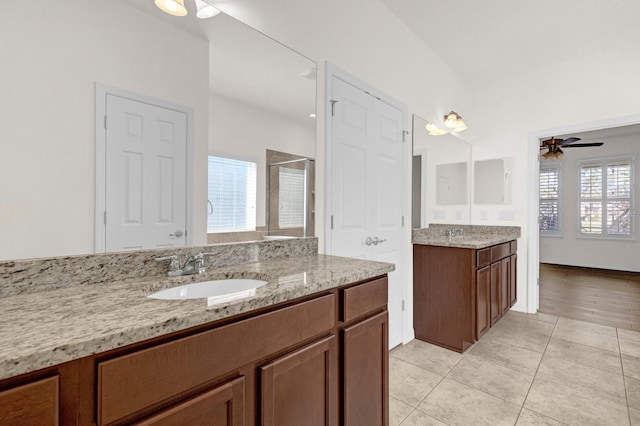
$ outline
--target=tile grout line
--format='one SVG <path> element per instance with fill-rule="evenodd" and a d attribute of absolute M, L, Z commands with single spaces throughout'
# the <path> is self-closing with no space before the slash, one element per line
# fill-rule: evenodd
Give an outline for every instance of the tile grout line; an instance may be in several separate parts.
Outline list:
<path fill-rule="evenodd" d="M 627 390 L 624 366 L 624 364 L 622 360 L 622 353 L 620 345 L 620 339 L 618 331 L 618 328 L 616 328 L 616 335 L 618 344 L 619 354 L 622 372 L 622 376 L 625 396 L 625 401 L 626 401 L 629 424 L 632 425 L 630 409 L 628 394 Z"/>
<path fill-rule="evenodd" d="M 526 394 L 520 409 L 518 416 L 516 420 L 516 425 L 520 417 L 523 409 L 529 395 L 531 389 L 534 383 L 539 370 L 540 366 L 541 365 L 548 347 L 551 339 L 556 328 L 558 327 L 559 317 L 557 317 L 556 321 L 552 330 L 549 336 L 540 360 L 536 369 L 533 379 Z M 541 413 L 537 413 L 550 418 L 554 420 L 559 421 L 557 419 L 553 419 L 552 417 L 544 415 Z M 536 411 L 530 410 L 534 412 Z"/>

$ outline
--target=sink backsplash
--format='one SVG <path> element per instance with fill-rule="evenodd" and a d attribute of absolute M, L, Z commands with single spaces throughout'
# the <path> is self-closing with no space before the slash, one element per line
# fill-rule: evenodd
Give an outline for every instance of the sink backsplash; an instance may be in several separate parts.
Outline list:
<path fill-rule="evenodd" d="M 448 229 L 454 228 L 464 230 L 461 235 L 478 234 L 484 235 L 491 234 L 496 234 L 513 236 L 516 239 L 520 237 L 521 233 L 521 228 L 518 226 L 494 226 L 472 225 L 442 224 L 430 224 L 428 228 L 419 228 L 413 229 L 412 239 L 431 237 L 445 236 Z"/>
<path fill-rule="evenodd" d="M 202 252 L 215 253 L 215 256 L 208 256 L 205 260 L 206 268 L 217 268 L 230 265 L 296 256 L 314 255 L 318 253 L 318 238 L 306 238 L 258 241 L 177 248 L 156 249 L 60 257 L 6 261 L 0 261 L 0 297 L 43 291 L 74 285 L 90 285 L 136 278 L 164 277 L 169 265 L 165 262 L 156 262 L 154 258 L 176 254 L 182 264 L 186 257 Z"/>

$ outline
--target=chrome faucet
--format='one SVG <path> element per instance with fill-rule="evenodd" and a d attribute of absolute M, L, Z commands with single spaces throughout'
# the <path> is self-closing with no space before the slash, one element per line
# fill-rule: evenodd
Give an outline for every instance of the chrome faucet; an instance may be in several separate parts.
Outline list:
<path fill-rule="evenodd" d="M 158 262 L 168 260 L 170 261 L 169 268 L 167 272 L 167 276 L 172 277 L 185 275 L 200 274 L 206 272 L 204 261 L 205 256 L 214 256 L 216 253 L 203 253 L 201 252 L 196 255 L 187 257 L 186 261 L 182 267 L 180 267 L 180 263 L 176 255 L 172 255 L 154 259 Z"/>
<path fill-rule="evenodd" d="M 457 235 L 461 235 L 463 233 L 463 229 L 461 228 L 449 228 L 448 230 L 447 228 L 446 234 L 449 238 L 450 243 L 454 237 Z"/>

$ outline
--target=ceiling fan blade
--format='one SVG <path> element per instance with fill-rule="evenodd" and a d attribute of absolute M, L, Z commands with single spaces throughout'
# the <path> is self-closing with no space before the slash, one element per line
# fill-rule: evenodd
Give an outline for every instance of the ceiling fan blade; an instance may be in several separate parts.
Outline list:
<path fill-rule="evenodd" d="M 561 146 L 564 148 L 586 147 L 602 146 L 605 143 L 601 142 L 597 142 L 593 143 L 586 143 L 574 144 L 566 146 Z"/>
<path fill-rule="evenodd" d="M 580 138 L 575 137 L 571 137 L 563 140 L 560 140 L 560 144 L 561 146 L 565 146 L 573 143 L 580 140 Z"/>

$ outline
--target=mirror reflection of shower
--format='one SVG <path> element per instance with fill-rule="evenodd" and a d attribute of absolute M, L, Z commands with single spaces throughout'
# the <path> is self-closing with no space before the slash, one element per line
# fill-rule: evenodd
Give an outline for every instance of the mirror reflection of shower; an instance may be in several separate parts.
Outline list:
<path fill-rule="evenodd" d="M 315 159 L 271 150 L 267 150 L 267 238 L 308 237 L 314 235 L 315 175 Z"/>

